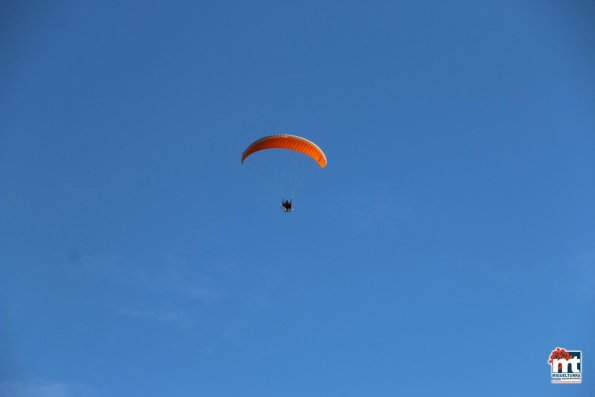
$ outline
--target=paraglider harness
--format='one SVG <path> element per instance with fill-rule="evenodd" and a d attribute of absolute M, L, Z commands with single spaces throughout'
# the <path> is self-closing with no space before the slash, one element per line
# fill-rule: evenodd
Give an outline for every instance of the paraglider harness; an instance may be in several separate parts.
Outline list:
<path fill-rule="evenodd" d="M 292 212 L 292 201 L 291 199 L 289 200 L 282 200 L 281 206 L 284 210 L 286 212 Z"/>

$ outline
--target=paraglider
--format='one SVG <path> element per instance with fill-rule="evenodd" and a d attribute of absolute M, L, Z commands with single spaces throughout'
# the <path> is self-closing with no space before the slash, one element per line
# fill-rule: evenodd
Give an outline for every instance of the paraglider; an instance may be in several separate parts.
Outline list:
<path fill-rule="evenodd" d="M 327 164 L 326 156 L 322 150 L 314 143 L 304 138 L 298 136 L 286 134 L 281 134 L 279 135 L 272 135 L 261 138 L 251 144 L 243 153 L 241 162 L 243 164 L 247 157 L 256 152 L 267 149 L 286 149 L 296 151 L 305 154 L 317 162 L 321 168 L 325 168 Z"/>
<path fill-rule="evenodd" d="M 309 140 L 299 136 L 287 134 L 279 134 L 266 136 L 255 141 L 246 148 L 241 157 L 241 162 L 243 165 L 246 159 L 255 153 L 263 150 L 274 149 L 283 149 L 301 153 L 307 156 L 313 160 L 323 169 L 326 167 L 327 163 L 326 155 L 316 144 Z M 293 192 L 291 198 L 282 200 L 281 206 L 286 213 L 293 212 Z"/>

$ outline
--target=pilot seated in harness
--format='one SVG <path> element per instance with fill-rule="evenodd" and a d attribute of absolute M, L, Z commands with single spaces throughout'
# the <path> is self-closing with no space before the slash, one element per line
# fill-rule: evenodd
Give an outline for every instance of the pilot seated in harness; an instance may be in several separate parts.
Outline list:
<path fill-rule="evenodd" d="M 286 212 L 292 212 L 292 201 L 291 199 L 289 200 L 283 200 L 281 204 L 281 206 L 284 210 Z"/>

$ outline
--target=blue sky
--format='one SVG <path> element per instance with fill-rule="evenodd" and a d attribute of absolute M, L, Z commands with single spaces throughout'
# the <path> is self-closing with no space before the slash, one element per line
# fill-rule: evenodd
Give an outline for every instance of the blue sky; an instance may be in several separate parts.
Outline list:
<path fill-rule="evenodd" d="M 64 1 L 56 3 L 3 1 L 0 12 L 0 397 L 146 396 L 260 396 L 291 397 L 344 396 L 542 396 L 595 394 L 591 357 L 595 347 L 595 53 L 594 6 L 587 1 L 321 2 Z M 296 198 L 296 212 L 286 215 L 279 209 L 279 199 L 260 184 L 250 165 L 239 166 L 243 148 L 263 135 L 288 132 L 317 141 L 330 161 L 324 172 L 304 157 L 310 176 Z M 547 357 L 556 346 L 582 350 L 586 361 L 583 385 L 550 385 Z M 276 158 L 269 169 L 284 172 Z M 266 155 L 253 159 L 267 168 Z"/>

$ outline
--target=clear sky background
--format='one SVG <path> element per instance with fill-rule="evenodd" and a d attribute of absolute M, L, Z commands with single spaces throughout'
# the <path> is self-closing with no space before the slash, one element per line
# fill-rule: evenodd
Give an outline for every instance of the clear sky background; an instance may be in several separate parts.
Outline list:
<path fill-rule="evenodd" d="M 595 396 L 595 5 L 589 1 L 224 1 L 70 1 L 52 2 L 2 0 L 0 10 L 0 397 L 144 396 L 280 397 L 373 396 Z M 281 212 L 278 201 L 239 160 L 244 147 L 261 136 L 284 132 L 302 135 L 317 142 L 326 152 L 330 165 L 323 171 L 304 157 L 312 176 L 296 198 L 296 211 L 288 215 Z M 584 350 L 584 385 L 550 385 L 548 355 L 556 346 Z"/>

